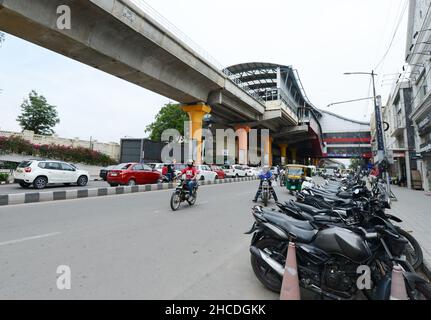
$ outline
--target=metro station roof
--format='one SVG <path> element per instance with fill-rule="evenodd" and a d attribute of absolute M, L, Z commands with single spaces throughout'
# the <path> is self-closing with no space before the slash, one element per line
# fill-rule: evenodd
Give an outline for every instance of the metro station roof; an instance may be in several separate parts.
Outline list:
<path fill-rule="evenodd" d="M 299 105 L 304 105 L 311 109 L 312 113 L 319 118 L 321 115 L 318 109 L 313 106 L 309 100 L 304 90 L 297 71 L 291 66 L 289 66 L 271 63 L 257 62 L 251 62 L 234 65 L 226 68 L 232 75 L 233 78 L 238 80 L 247 85 L 249 89 L 262 96 L 265 96 L 267 92 L 278 88 L 277 77 L 278 69 L 280 69 L 280 73 L 283 74 L 285 79 L 291 84 L 290 89 L 292 96 L 296 93 L 300 100 Z"/>

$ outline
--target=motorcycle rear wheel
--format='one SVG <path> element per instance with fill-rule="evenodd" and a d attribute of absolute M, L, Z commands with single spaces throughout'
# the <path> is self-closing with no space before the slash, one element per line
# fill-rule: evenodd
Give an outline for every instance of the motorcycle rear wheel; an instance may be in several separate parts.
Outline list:
<path fill-rule="evenodd" d="M 171 209 L 174 211 L 177 211 L 179 209 L 181 202 L 180 195 L 176 192 L 172 194 L 170 202 Z"/>

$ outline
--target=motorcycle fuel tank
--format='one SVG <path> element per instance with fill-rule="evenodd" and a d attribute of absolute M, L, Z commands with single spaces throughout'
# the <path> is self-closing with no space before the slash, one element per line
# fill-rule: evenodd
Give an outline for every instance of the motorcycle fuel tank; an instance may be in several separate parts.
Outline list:
<path fill-rule="evenodd" d="M 371 257 L 371 251 L 369 247 L 362 237 L 347 229 L 337 227 L 333 227 L 320 231 L 315 239 L 313 243 L 316 247 L 330 254 L 335 254 L 343 256 L 351 260 L 356 263 L 360 263 L 364 262 Z"/>

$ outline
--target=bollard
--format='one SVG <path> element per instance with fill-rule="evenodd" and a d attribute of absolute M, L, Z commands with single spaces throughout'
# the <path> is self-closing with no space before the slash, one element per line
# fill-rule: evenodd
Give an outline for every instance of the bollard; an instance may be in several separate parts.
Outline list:
<path fill-rule="evenodd" d="M 296 256 L 296 248 L 294 243 L 290 241 L 288 249 L 286 260 L 286 264 L 283 279 L 280 295 L 280 300 L 300 300 L 300 292 L 298 274 Z"/>
<path fill-rule="evenodd" d="M 403 269 L 400 265 L 395 265 L 393 268 L 391 279 L 391 289 L 390 300 L 408 300 L 408 299 L 404 278 L 403 273 Z"/>

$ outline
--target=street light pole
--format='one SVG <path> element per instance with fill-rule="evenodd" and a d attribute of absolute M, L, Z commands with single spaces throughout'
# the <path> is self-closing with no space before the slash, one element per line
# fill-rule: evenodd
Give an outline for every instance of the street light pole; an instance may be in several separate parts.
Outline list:
<path fill-rule="evenodd" d="M 375 82 L 375 76 L 378 75 L 374 73 L 373 69 L 371 73 L 363 72 L 357 72 L 343 73 L 346 75 L 352 75 L 356 74 L 371 75 L 372 79 L 373 87 L 374 105 L 375 109 L 375 121 L 377 141 L 377 155 L 378 163 L 380 163 L 386 159 L 386 155 L 383 130 L 383 125 L 381 109 L 382 102 L 381 100 L 381 96 L 377 96 Z M 391 190 L 389 182 L 389 173 L 386 166 L 386 178 L 388 195 L 391 196 Z"/>

